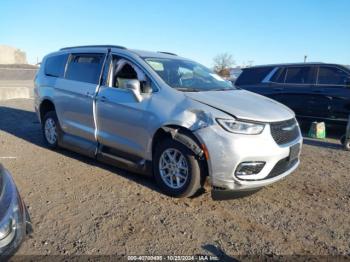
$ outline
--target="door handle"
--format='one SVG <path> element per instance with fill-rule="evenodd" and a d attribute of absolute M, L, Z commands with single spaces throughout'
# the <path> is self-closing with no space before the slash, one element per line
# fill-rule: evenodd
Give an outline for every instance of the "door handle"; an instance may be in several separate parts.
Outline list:
<path fill-rule="evenodd" d="M 317 89 L 312 91 L 315 93 L 320 93 L 324 90 Z"/>
<path fill-rule="evenodd" d="M 86 92 L 86 96 L 90 98 L 93 98 L 94 97 L 94 93 Z"/>
<path fill-rule="evenodd" d="M 108 101 L 108 98 L 104 96 L 101 96 L 100 99 L 101 102 L 105 102 Z"/>
<path fill-rule="evenodd" d="M 282 91 L 284 89 L 282 88 L 275 87 L 274 89 L 273 87 L 273 90 L 278 91 Z"/>

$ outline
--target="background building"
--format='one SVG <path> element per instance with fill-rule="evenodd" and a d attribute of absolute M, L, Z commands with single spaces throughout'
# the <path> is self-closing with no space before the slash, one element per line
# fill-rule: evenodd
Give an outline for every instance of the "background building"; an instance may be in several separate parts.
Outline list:
<path fill-rule="evenodd" d="M 5 45 L 0 45 L 0 64 L 27 64 L 27 60 L 26 53 L 17 48 Z"/>

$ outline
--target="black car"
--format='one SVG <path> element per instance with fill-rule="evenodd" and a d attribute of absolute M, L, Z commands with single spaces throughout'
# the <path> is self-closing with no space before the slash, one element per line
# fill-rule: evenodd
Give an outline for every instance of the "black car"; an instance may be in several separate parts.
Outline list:
<path fill-rule="evenodd" d="M 235 83 L 236 86 L 274 99 L 284 104 L 292 109 L 300 119 L 315 120 L 319 120 L 324 121 L 328 124 L 333 124 L 346 126 L 350 110 L 350 70 L 348 67 L 336 64 L 316 63 L 302 63 L 300 64 L 284 64 L 260 66 L 245 68 Z"/>
<path fill-rule="evenodd" d="M 0 261 L 4 261 L 16 252 L 26 235 L 31 233 L 32 229 L 30 220 L 28 212 L 25 205 L 20 196 L 12 178 L 9 172 L 0 164 Z"/>

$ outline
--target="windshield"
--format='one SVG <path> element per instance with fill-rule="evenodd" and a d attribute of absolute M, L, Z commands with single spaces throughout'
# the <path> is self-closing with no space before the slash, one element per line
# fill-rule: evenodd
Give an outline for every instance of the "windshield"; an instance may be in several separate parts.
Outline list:
<path fill-rule="evenodd" d="M 207 68 L 195 62 L 186 60 L 158 58 L 145 58 L 145 60 L 160 77 L 171 87 L 181 91 L 186 91 L 190 92 L 203 91 L 226 90 L 231 90 L 235 89 L 231 82 L 225 80 Z"/>

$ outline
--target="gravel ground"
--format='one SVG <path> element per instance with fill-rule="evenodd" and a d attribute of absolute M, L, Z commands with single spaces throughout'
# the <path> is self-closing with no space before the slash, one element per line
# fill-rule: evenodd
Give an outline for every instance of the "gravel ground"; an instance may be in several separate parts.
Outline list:
<path fill-rule="evenodd" d="M 224 201 L 212 201 L 209 189 L 193 199 L 175 199 L 167 197 L 158 191 L 152 180 L 114 168 L 65 150 L 52 151 L 44 147 L 39 124 L 33 111 L 33 100 L 11 100 L 0 102 L 0 161 L 10 170 L 27 205 L 32 219 L 34 230 L 32 237 L 24 242 L 17 255 L 44 255 L 53 254 L 77 255 L 81 254 L 108 255 L 174 254 L 178 255 L 211 254 L 225 258 L 246 255 L 291 255 L 295 254 L 320 256 L 327 255 L 350 255 L 350 181 L 350 153 L 342 150 L 337 140 L 331 139 L 324 141 L 306 140 L 302 153 L 301 164 L 297 171 L 280 182 L 267 187 L 248 197 Z"/>

